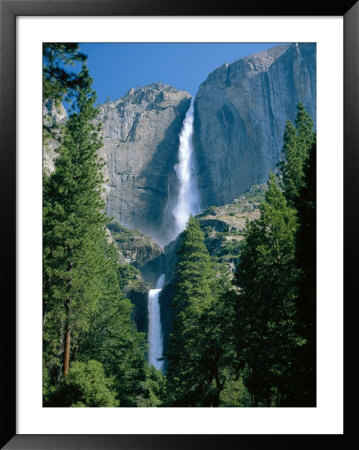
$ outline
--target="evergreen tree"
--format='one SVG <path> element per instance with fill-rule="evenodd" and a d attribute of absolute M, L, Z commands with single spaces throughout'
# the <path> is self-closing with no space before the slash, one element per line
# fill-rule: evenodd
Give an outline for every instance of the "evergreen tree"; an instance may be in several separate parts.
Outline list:
<path fill-rule="evenodd" d="M 131 318 L 133 307 L 129 300 L 125 298 L 120 290 L 119 281 L 117 252 L 113 245 L 102 240 L 102 253 L 105 257 L 98 260 L 101 271 L 98 275 L 98 281 L 101 289 L 96 307 L 87 315 L 87 323 L 91 326 L 79 328 L 72 341 L 72 358 L 85 362 L 94 357 L 103 365 L 106 375 L 114 378 L 114 386 L 121 406 L 136 406 L 136 402 L 142 393 L 142 386 L 147 377 L 145 354 L 146 348 L 144 336 L 137 332 L 135 324 Z"/>
<path fill-rule="evenodd" d="M 186 229 L 183 233 L 181 244 L 177 254 L 177 259 L 175 285 L 176 291 L 173 301 L 175 315 L 172 332 L 170 337 L 169 350 L 166 356 L 168 363 L 167 381 L 168 403 L 173 406 L 218 406 L 220 393 L 224 389 L 225 379 L 222 368 L 225 364 L 230 352 L 227 346 L 228 340 L 228 328 L 227 311 L 225 305 L 220 303 L 219 295 L 226 291 L 227 285 L 224 279 L 219 282 L 219 274 L 215 269 L 204 243 L 204 237 L 197 221 L 191 215 Z"/>
<path fill-rule="evenodd" d="M 146 380 L 141 383 L 141 394 L 137 397 L 136 402 L 136 406 L 141 407 L 154 407 L 165 406 L 166 396 L 166 392 L 165 377 L 160 370 L 157 370 L 152 364 L 151 367 L 146 367 Z"/>
<path fill-rule="evenodd" d="M 85 69 L 86 55 L 80 52 L 79 45 L 75 43 L 43 43 L 43 103 L 49 100 L 55 102 L 55 106 L 59 106 L 61 102 L 65 101 L 70 105 L 76 105 L 76 99 L 79 91 L 84 88 L 86 89 L 87 81 L 87 74 Z M 62 127 L 44 119 L 43 124 L 43 135 L 44 145 L 50 139 L 60 143 L 62 136 Z M 75 64 L 80 64 L 83 70 L 70 70 Z"/>
<path fill-rule="evenodd" d="M 104 204 L 102 197 L 102 163 L 98 158 L 97 153 L 102 144 L 98 136 L 98 129 L 92 124 L 97 112 L 94 107 L 95 97 L 87 67 L 83 66 L 79 77 L 82 81 L 76 93 L 76 108 L 66 123 L 54 172 L 44 179 L 43 200 L 43 344 L 44 366 L 44 404 L 55 406 L 116 406 L 119 400 L 121 406 L 136 406 L 145 389 L 146 378 L 145 345 L 143 336 L 137 332 L 131 317 L 133 307 L 121 292 L 117 250 L 107 240 L 105 224 L 109 221 L 103 212 Z M 94 374 L 93 389 L 86 385 L 85 372 Z M 110 385 L 116 392 L 116 400 L 105 388 Z M 83 393 L 89 389 L 89 397 Z M 83 394 L 79 395 L 79 388 Z"/>
<path fill-rule="evenodd" d="M 96 307 L 101 288 L 99 280 L 103 258 L 98 245 L 105 239 L 105 216 L 102 212 L 104 204 L 101 198 L 101 164 L 98 160 L 97 153 L 101 143 L 92 124 L 96 111 L 94 107 L 95 95 L 91 88 L 91 79 L 85 66 L 81 75 L 87 84 L 78 94 L 77 104 L 79 111 L 71 116 L 67 123 L 63 142 L 59 149 L 60 156 L 56 162 L 56 170 L 44 184 L 43 227 L 44 271 L 44 326 L 45 352 L 49 351 L 53 359 L 51 366 L 63 367 L 63 371 L 66 376 L 69 366 L 72 331 L 88 324 L 80 319 Z M 54 344 L 54 334 L 58 336 L 58 344 Z"/>
<path fill-rule="evenodd" d="M 296 241 L 296 264 L 299 270 L 297 310 L 298 312 L 298 331 L 305 340 L 305 345 L 298 350 L 298 372 L 296 376 L 296 405 L 301 406 L 315 406 L 316 396 L 316 147 L 314 144 L 310 152 L 304 168 L 304 183 L 301 189 L 297 205 L 299 224 Z"/>
<path fill-rule="evenodd" d="M 261 215 L 259 219 L 247 224 L 245 240 L 236 274 L 236 282 L 241 289 L 237 298 L 235 331 L 237 339 L 239 364 L 243 371 L 246 385 L 252 397 L 253 406 L 264 405 L 269 406 L 283 404 L 291 394 L 293 379 L 292 370 L 294 349 L 301 343 L 295 331 L 296 315 L 295 303 L 296 295 L 295 284 L 297 273 L 294 263 L 295 249 L 295 234 L 297 226 L 295 210 L 288 206 L 282 193 L 275 183 L 275 177 L 271 173 L 265 202 L 260 205 Z"/>
<path fill-rule="evenodd" d="M 300 192 L 304 184 L 304 175 L 305 165 L 308 158 L 310 150 L 316 140 L 316 134 L 313 128 L 313 121 L 300 102 L 297 107 L 298 111 L 294 126 L 289 120 L 287 120 L 284 135 L 283 160 L 279 165 L 282 176 L 282 187 L 286 198 L 290 205 L 296 207 L 296 203 L 300 196 Z"/>
<path fill-rule="evenodd" d="M 85 363 L 83 362 L 74 362 L 68 373 L 68 377 L 62 380 L 57 388 L 46 402 L 44 406 L 65 407 L 115 407 L 119 405 L 114 388 L 114 382 L 113 378 L 106 378 L 102 364 L 95 360 L 91 360 Z"/>
<path fill-rule="evenodd" d="M 76 63 L 80 63 L 83 67 L 87 59 L 86 55 L 81 52 L 77 43 L 43 43 L 43 100 L 49 99 L 56 100 L 60 102 L 64 100 L 69 101 L 73 100 L 76 96 L 77 92 L 86 86 L 87 81 L 83 73 L 75 71 L 69 71 L 69 67 L 73 67 Z"/>
<path fill-rule="evenodd" d="M 298 315 L 297 328 L 298 332 L 303 338 L 304 345 L 298 349 L 296 356 L 297 362 L 296 372 L 295 405 L 315 406 L 316 359 L 316 221 L 316 134 L 313 128 L 313 121 L 304 109 L 303 104 L 299 104 L 295 125 L 287 122 L 284 138 L 284 160 L 280 165 L 283 176 L 283 184 L 284 194 L 290 204 L 296 208 L 298 220 L 298 229 L 296 237 L 296 265 L 300 273 L 296 285 L 298 293 L 297 308 Z"/>

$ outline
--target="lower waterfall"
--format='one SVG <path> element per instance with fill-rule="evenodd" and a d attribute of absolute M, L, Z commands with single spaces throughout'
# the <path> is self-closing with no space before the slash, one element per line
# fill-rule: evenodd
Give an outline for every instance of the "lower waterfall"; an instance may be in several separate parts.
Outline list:
<path fill-rule="evenodd" d="M 162 335 L 159 299 L 159 295 L 162 289 L 164 282 L 165 276 L 163 273 L 157 280 L 155 289 L 151 289 L 148 294 L 148 364 L 149 366 L 153 365 L 157 370 L 162 370 L 163 361 L 158 361 L 157 359 L 162 357 L 163 348 Z"/>

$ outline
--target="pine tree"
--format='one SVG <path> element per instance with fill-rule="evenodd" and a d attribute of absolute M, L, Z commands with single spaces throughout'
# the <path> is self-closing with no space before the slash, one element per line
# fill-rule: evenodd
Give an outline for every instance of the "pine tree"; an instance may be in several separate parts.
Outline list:
<path fill-rule="evenodd" d="M 315 406 L 316 396 L 316 145 L 312 146 L 304 168 L 304 183 L 301 189 L 299 198 L 297 202 L 297 209 L 299 224 L 296 240 L 296 265 L 299 271 L 297 308 L 298 314 L 298 332 L 305 340 L 305 345 L 298 349 L 298 372 L 296 376 L 296 405 L 301 406 Z"/>
<path fill-rule="evenodd" d="M 83 69 L 87 68 L 85 64 L 87 59 L 86 55 L 81 52 L 77 43 L 43 43 L 43 105 L 48 101 L 52 101 L 57 108 L 62 102 L 66 101 L 69 106 L 75 107 L 78 93 L 81 89 L 86 88 L 87 82 L 87 75 L 85 70 L 71 70 L 71 67 L 80 64 Z M 59 143 L 62 137 L 62 126 L 55 124 L 48 120 L 43 120 L 43 139 L 44 145 L 50 140 Z"/>
<path fill-rule="evenodd" d="M 97 152 L 101 144 L 92 122 L 96 113 L 94 106 L 95 94 L 91 89 L 91 79 L 85 66 L 80 75 L 86 83 L 77 96 L 78 112 L 73 114 L 68 120 L 63 142 L 59 150 L 60 156 L 56 163 L 56 170 L 44 184 L 43 227 L 44 261 L 44 324 L 45 351 L 49 350 L 47 344 L 54 345 L 53 341 L 54 333 L 59 335 L 57 347 L 51 349 L 53 361 L 58 367 L 63 366 L 63 371 L 66 376 L 69 366 L 72 330 L 86 324 L 81 322 L 80 316 L 86 316 L 86 312 L 94 308 L 98 300 L 100 287 L 97 276 L 101 270 L 98 243 L 105 239 L 105 216 L 102 212 L 104 205 L 100 192 L 102 180 L 101 169 L 102 164 L 98 161 Z M 56 332 L 53 328 L 54 319 L 57 323 Z"/>
<path fill-rule="evenodd" d="M 284 160 L 280 165 L 283 176 L 283 192 L 289 203 L 297 210 L 298 224 L 298 229 L 296 237 L 296 264 L 300 275 L 297 280 L 296 285 L 298 293 L 297 306 L 298 317 L 297 322 L 297 331 L 302 337 L 305 344 L 299 348 L 296 355 L 297 363 L 296 374 L 295 401 L 296 405 L 315 406 L 316 362 L 316 331 L 315 327 L 316 319 L 316 143 L 316 134 L 313 128 L 313 121 L 304 109 L 303 104 L 299 104 L 295 125 L 287 122 L 284 139 Z"/>
<path fill-rule="evenodd" d="M 304 183 L 304 171 L 306 162 L 309 156 L 310 150 L 316 140 L 316 134 L 313 128 L 313 121 L 300 102 L 297 107 L 298 111 L 294 126 L 289 120 L 287 120 L 284 135 L 283 160 L 279 165 L 282 176 L 282 187 L 286 198 L 290 205 L 296 207 L 296 203 L 300 195 L 300 191 L 303 187 Z"/>
<path fill-rule="evenodd" d="M 116 406 L 119 400 L 121 406 L 137 406 L 143 393 L 148 373 L 146 369 L 144 337 L 138 333 L 131 318 L 132 306 L 121 292 L 118 256 L 113 244 L 108 242 L 105 225 L 110 219 L 103 213 L 104 203 L 102 196 L 102 164 L 97 154 L 102 144 L 92 120 L 97 116 L 94 104 L 96 96 L 91 87 L 92 81 L 84 65 L 80 74 L 81 86 L 76 93 L 75 110 L 66 123 L 54 172 L 44 179 L 43 194 L 43 344 L 44 366 L 44 400 L 47 405 L 58 406 Z M 86 382 L 85 371 L 92 373 L 97 384 L 92 387 Z M 105 385 L 101 388 L 101 383 L 96 381 L 101 379 Z M 116 398 L 112 397 L 114 388 L 116 392 Z M 110 393 L 106 386 L 112 388 Z"/>
<path fill-rule="evenodd" d="M 266 199 L 260 206 L 261 215 L 259 219 L 247 224 L 245 240 L 236 274 L 236 282 L 241 290 L 237 298 L 235 331 L 237 340 L 239 362 L 245 376 L 244 380 L 251 395 L 253 406 L 264 405 L 269 406 L 282 404 L 291 395 L 293 378 L 292 372 L 293 350 L 301 343 L 295 331 L 296 316 L 295 301 L 296 296 L 295 283 L 297 273 L 294 265 L 295 247 L 295 236 L 297 225 L 295 210 L 288 206 L 282 193 L 275 182 L 275 177 L 271 173 Z"/>
<path fill-rule="evenodd" d="M 98 300 L 94 308 L 83 316 L 80 323 L 84 324 L 84 318 L 89 326 L 79 328 L 72 340 L 72 358 L 84 362 L 94 358 L 103 365 L 106 375 L 114 378 L 114 386 L 121 406 L 137 406 L 137 402 L 142 393 L 142 386 L 145 382 L 147 377 L 145 355 L 146 347 L 144 335 L 137 332 L 135 324 L 131 318 L 133 307 L 129 300 L 124 297 L 119 286 L 119 267 L 117 251 L 112 244 L 103 240 L 100 244 L 101 248 L 97 257 L 97 262 L 100 270 L 97 276 L 97 283 L 101 288 L 98 292 Z"/>
<path fill-rule="evenodd" d="M 77 43 L 43 43 L 43 100 L 49 99 L 56 100 L 60 102 L 64 100 L 69 102 L 75 98 L 78 91 L 82 89 L 86 84 L 86 80 L 83 76 L 84 74 L 77 71 L 69 71 L 69 66 L 75 66 L 76 63 L 84 64 L 87 59 L 86 55 L 81 52 Z"/>
<path fill-rule="evenodd" d="M 175 314 L 173 329 L 170 338 L 169 350 L 166 358 L 169 364 L 167 375 L 167 389 L 169 396 L 168 403 L 173 406 L 218 406 L 220 393 L 224 387 L 225 379 L 222 368 L 226 361 L 229 351 L 226 345 L 228 338 L 228 323 L 225 305 L 219 302 L 219 295 L 226 291 L 227 286 L 225 280 L 219 281 L 218 274 L 207 250 L 204 243 L 204 237 L 198 223 L 194 218 L 190 217 L 187 227 L 183 234 L 181 243 L 177 256 L 175 285 L 176 293 L 173 299 Z"/>

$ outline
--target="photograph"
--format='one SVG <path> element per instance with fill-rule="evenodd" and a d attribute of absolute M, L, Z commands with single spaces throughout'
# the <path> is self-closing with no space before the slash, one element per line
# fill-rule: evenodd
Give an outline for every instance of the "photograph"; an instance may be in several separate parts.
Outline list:
<path fill-rule="evenodd" d="M 308 42 L 267 43 L 79 43 L 44 42 L 43 47 L 43 358 L 43 407 L 316 407 L 316 44 Z"/>
<path fill-rule="evenodd" d="M 164 450 L 273 449 L 354 449 L 356 421 L 349 408 L 355 401 L 354 381 L 357 377 L 357 303 L 355 299 L 357 272 L 357 201 L 359 110 L 358 0 L 345 0 L 340 3 L 233 2 L 209 3 L 148 0 L 0 0 L 0 161 L 2 200 L 3 253 L 2 376 L 1 402 L 3 411 L 0 446 L 5 449 Z"/>

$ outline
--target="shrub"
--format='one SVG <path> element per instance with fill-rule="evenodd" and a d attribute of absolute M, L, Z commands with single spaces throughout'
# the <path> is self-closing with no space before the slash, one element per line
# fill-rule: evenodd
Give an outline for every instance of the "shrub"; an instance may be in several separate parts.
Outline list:
<path fill-rule="evenodd" d="M 113 380 L 105 376 L 104 368 L 101 363 L 95 360 L 91 360 L 87 362 L 73 362 L 68 372 L 68 376 L 59 383 L 57 390 L 53 394 L 45 406 L 60 407 L 115 407 L 119 406 L 119 402 L 116 397 L 116 393 L 113 389 Z"/>

